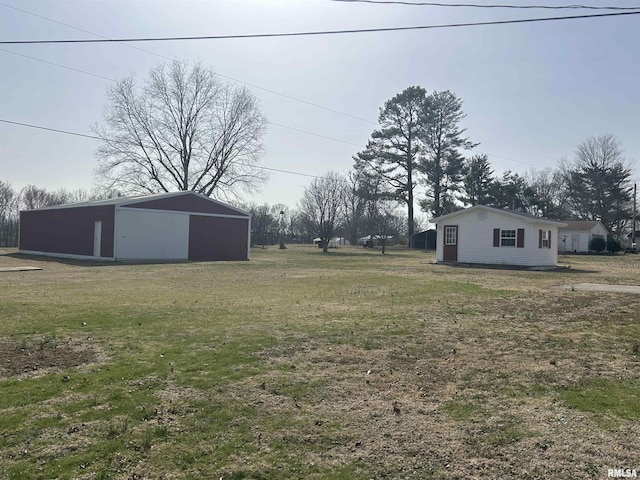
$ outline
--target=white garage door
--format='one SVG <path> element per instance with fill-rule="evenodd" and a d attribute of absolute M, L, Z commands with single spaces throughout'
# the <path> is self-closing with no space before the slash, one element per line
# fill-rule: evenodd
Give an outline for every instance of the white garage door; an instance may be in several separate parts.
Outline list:
<path fill-rule="evenodd" d="M 154 211 L 150 209 L 118 209 L 116 213 L 116 229 L 115 233 L 116 241 L 115 255 L 117 259 L 188 259 L 189 221 L 189 215 Z"/>

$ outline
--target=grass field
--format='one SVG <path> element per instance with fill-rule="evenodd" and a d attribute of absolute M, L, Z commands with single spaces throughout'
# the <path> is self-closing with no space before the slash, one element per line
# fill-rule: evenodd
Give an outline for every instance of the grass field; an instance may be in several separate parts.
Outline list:
<path fill-rule="evenodd" d="M 42 271 L 0 273 L 0 479 L 404 479 L 607 478 L 607 468 L 640 468 L 637 425 L 640 420 L 640 295 L 586 292 L 556 287 L 584 282 L 640 285 L 640 256 L 560 258 L 571 269 L 546 272 L 434 266 L 434 254 L 397 249 L 386 255 L 347 246 L 324 256 L 317 248 L 293 246 L 286 250 L 254 250 L 250 262 L 100 265 L 17 256 L 10 250 L 0 250 L 0 266 L 39 265 Z"/>

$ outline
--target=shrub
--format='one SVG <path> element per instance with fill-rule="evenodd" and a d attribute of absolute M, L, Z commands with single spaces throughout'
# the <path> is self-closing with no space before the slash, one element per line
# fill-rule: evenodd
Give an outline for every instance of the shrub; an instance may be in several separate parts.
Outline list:
<path fill-rule="evenodd" d="M 598 252 L 598 253 L 604 251 L 607 247 L 607 241 L 602 237 L 596 237 L 592 238 L 589 244 L 589 249 Z"/>
<path fill-rule="evenodd" d="M 612 237 L 608 237 L 607 242 L 607 251 L 611 253 L 619 252 L 621 249 L 621 245 L 619 241 Z"/>

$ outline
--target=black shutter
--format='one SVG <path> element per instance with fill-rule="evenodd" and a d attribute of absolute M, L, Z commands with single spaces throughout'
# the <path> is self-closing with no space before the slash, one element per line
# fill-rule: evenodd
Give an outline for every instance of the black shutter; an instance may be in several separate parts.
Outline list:
<path fill-rule="evenodd" d="M 524 248 L 524 238 L 525 230 L 522 228 L 518 228 L 517 231 L 516 244 L 517 248 Z"/>
<path fill-rule="evenodd" d="M 494 228 L 493 233 L 493 247 L 499 247 L 500 245 L 500 229 L 496 228 Z"/>

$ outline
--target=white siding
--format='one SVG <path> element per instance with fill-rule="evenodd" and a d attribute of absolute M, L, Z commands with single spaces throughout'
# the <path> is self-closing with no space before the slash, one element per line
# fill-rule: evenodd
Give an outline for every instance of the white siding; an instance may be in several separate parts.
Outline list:
<path fill-rule="evenodd" d="M 607 230 L 598 222 L 590 231 L 584 230 L 571 230 L 563 229 L 559 232 L 560 240 L 558 247 L 559 252 L 564 252 L 564 247 L 561 240 L 566 237 L 566 252 L 573 252 L 572 245 L 572 235 L 578 235 L 579 239 L 577 252 L 582 253 L 586 253 L 590 251 L 589 244 L 594 237 L 600 236 L 606 240 L 607 238 Z"/>
<path fill-rule="evenodd" d="M 606 240 L 607 236 L 607 232 L 603 225 L 601 223 L 597 223 L 591 231 L 592 235 L 598 235 L 604 237 Z"/>
<path fill-rule="evenodd" d="M 437 248 L 437 262 L 443 262 L 443 233 L 445 225 L 458 225 L 458 262 L 469 263 L 532 266 L 556 266 L 557 262 L 558 226 L 554 225 L 529 222 L 525 219 L 488 210 L 477 209 L 469 212 L 464 212 L 458 215 L 438 223 Z M 524 248 L 512 247 L 493 247 L 493 232 L 495 228 L 514 230 L 524 228 Z M 551 231 L 551 248 L 539 248 L 539 229 Z"/>
<path fill-rule="evenodd" d="M 115 224 L 115 258 L 120 259 L 187 259 L 189 243 L 189 215 L 182 213 L 157 212 L 151 209 L 129 210 L 117 209 Z"/>
<path fill-rule="evenodd" d="M 558 247 L 559 252 L 564 252 L 566 248 L 566 252 L 574 252 L 572 239 L 573 235 L 578 235 L 578 247 L 577 252 L 588 252 L 589 248 L 588 247 L 591 235 L 587 231 L 581 230 L 563 230 L 559 233 L 560 239 Z M 566 239 L 566 247 L 563 244 L 563 239 Z"/>

